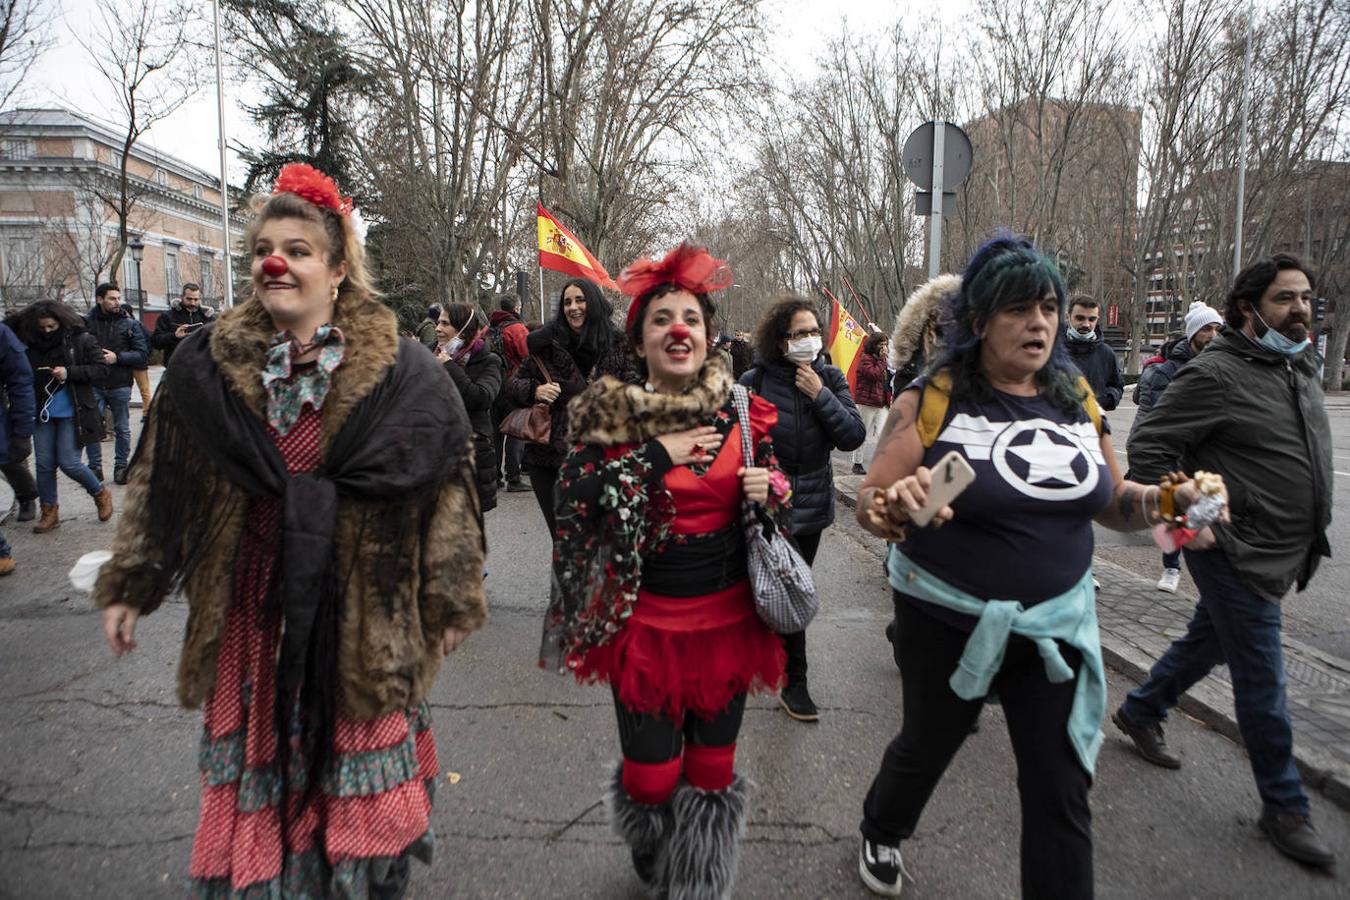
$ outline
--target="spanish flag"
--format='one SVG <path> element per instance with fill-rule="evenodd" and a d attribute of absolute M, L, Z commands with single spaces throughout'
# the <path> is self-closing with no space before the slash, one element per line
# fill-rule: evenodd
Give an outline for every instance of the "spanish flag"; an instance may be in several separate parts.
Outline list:
<path fill-rule="evenodd" d="M 617 286 L 604 268 L 569 230 L 560 223 L 539 204 L 537 208 L 537 230 L 539 263 L 541 267 L 594 281 L 604 287 L 618 290 Z"/>
<path fill-rule="evenodd" d="M 862 326 L 846 311 L 838 300 L 831 295 L 832 308 L 828 342 L 828 346 L 831 362 L 845 374 L 851 391 L 856 394 L 856 374 L 858 359 L 866 333 Z"/>

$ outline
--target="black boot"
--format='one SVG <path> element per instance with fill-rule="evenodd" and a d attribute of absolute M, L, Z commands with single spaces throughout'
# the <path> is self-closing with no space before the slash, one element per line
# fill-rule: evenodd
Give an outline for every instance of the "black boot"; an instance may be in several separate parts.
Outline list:
<path fill-rule="evenodd" d="M 635 872 L 645 885 L 659 889 L 664 880 L 658 870 L 662 850 L 673 829 L 671 804 L 645 804 L 637 801 L 627 794 L 622 784 L 622 762 L 615 767 L 606 802 L 612 831 L 629 845 Z"/>
<path fill-rule="evenodd" d="M 738 844 L 744 830 L 747 785 L 738 775 L 725 790 L 708 792 L 683 782 L 672 797 L 671 803 L 674 819 L 674 831 L 665 847 L 660 865 L 670 900 L 719 900 L 730 897 L 735 878 Z"/>
<path fill-rule="evenodd" d="M 1308 865 L 1319 867 L 1329 867 L 1335 863 L 1334 853 L 1316 831 L 1309 816 L 1264 809 L 1259 821 L 1260 827 L 1278 850 L 1291 858 Z"/>
<path fill-rule="evenodd" d="M 31 498 L 26 500 L 20 500 L 18 508 L 17 521 L 22 522 L 30 521 L 36 518 L 37 512 L 37 503 L 35 498 Z"/>

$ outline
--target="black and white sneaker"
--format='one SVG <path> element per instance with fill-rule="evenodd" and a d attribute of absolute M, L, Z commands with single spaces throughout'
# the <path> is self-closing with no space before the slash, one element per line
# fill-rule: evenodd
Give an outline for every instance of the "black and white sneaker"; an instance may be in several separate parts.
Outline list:
<path fill-rule="evenodd" d="M 859 873 L 865 886 L 875 894 L 894 897 L 902 894 L 904 878 L 911 878 L 905 869 L 899 847 L 883 845 L 863 837 L 859 854 Z"/>

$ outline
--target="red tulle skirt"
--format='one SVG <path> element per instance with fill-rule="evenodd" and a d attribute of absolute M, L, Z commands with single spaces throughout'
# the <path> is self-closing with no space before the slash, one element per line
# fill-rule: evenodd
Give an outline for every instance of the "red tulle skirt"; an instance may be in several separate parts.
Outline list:
<path fill-rule="evenodd" d="M 614 639 L 588 652 L 576 672 L 579 682 L 605 682 L 616 688 L 620 702 L 632 711 L 678 718 L 685 712 L 712 719 L 739 693 L 778 690 L 784 681 L 785 654 L 780 639 L 757 617 L 748 579 L 716 593 L 697 597 L 671 597 L 640 591 L 634 610 Z"/>

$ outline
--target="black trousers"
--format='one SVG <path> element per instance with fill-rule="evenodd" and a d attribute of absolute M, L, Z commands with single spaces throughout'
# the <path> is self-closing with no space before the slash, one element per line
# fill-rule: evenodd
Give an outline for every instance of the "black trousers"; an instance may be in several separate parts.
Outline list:
<path fill-rule="evenodd" d="M 22 502 L 31 502 L 38 497 L 37 485 L 30 464 L 25 460 L 7 463 L 0 467 L 0 471 L 9 482 L 15 493 L 16 499 Z"/>
<path fill-rule="evenodd" d="M 1058 684 L 1050 683 L 1034 643 L 1014 635 L 992 686 L 1003 708 L 1018 769 L 1018 789 L 1021 806 L 1021 886 L 1023 898 L 1091 898 L 1093 894 L 1093 853 L 1088 795 L 1091 779 L 1079 763 L 1066 731 L 1077 679 Z M 913 835 L 924 807 L 983 706 L 984 700 L 963 701 L 948 686 L 969 635 L 902 600 L 897 605 L 900 619 L 897 640 L 903 684 L 903 722 L 901 731 L 890 743 L 865 800 L 861 832 L 871 840 L 893 847 Z M 1061 654 L 1076 674 L 1082 656 L 1061 643 Z"/>
<path fill-rule="evenodd" d="M 544 466 L 528 465 L 527 469 L 535 496 L 546 521 L 550 540 L 554 539 L 556 532 L 555 493 L 554 489 L 558 475 L 558 469 Z"/>
<path fill-rule="evenodd" d="M 495 456 L 495 471 L 499 480 L 503 477 L 503 469 L 505 479 L 512 482 L 520 480 L 524 442 L 518 438 L 504 434 L 499 429 L 501 422 L 512 409 L 499 401 L 493 409 L 492 421 Z"/>
<path fill-rule="evenodd" d="M 806 682 L 808 669 L 806 651 L 805 630 L 781 636 L 787 658 L 786 665 L 787 683 L 792 684 Z M 817 554 L 823 533 L 822 531 L 809 534 L 794 535 L 794 541 L 807 565 L 813 565 Z"/>
<path fill-rule="evenodd" d="M 615 707 L 622 753 L 625 758 L 635 762 L 651 764 L 667 762 L 681 756 L 685 740 L 693 744 L 709 747 L 723 747 L 735 743 L 741 727 L 746 699 L 746 693 L 735 695 L 726 708 L 709 720 L 691 714 L 678 721 L 663 716 L 640 713 L 627 709 L 619 700 L 615 693 Z"/>

